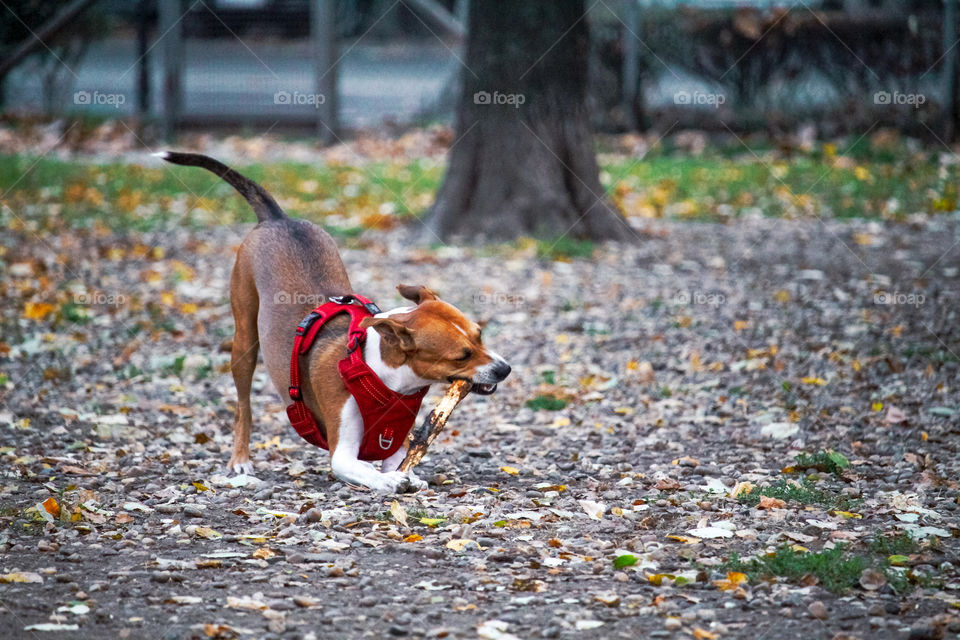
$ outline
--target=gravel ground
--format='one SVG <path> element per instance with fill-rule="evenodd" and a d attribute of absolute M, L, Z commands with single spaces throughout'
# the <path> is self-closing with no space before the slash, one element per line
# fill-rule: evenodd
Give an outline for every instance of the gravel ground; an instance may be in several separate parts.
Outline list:
<path fill-rule="evenodd" d="M 225 476 L 235 398 L 225 348 L 233 329 L 225 293 L 233 253 L 248 226 L 119 236 L 105 230 L 38 238 L 23 230 L 3 234 L 0 364 L 0 626 L 4 638 L 502 638 L 945 638 L 959 634 L 958 467 L 960 336 L 957 319 L 959 217 L 940 216 L 897 225 L 754 219 L 728 226 L 653 221 L 637 229 L 638 243 L 602 245 L 591 258 L 550 263 L 536 258 L 536 246 L 411 249 L 412 230 L 367 233 L 343 254 L 356 288 L 385 307 L 400 304 L 396 282 L 424 283 L 487 325 L 484 341 L 510 360 L 515 372 L 492 398 L 468 397 L 418 471 L 431 487 L 416 494 L 383 497 L 333 479 L 327 454 L 298 441 L 262 368 L 254 384 L 256 478 Z M 722 563 L 796 544 L 813 553 L 841 544 L 854 553 L 880 538 L 906 532 L 919 544 L 900 561 L 903 586 L 866 572 L 853 586 L 830 592 L 815 575 L 742 580 Z M 851 462 L 841 473 L 806 471 L 824 499 L 744 501 L 748 489 L 804 476 L 793 457 L 828 448 Z M 567 402 L 563 408 L 535 410 L 526 404 L 541 395 Z"/>

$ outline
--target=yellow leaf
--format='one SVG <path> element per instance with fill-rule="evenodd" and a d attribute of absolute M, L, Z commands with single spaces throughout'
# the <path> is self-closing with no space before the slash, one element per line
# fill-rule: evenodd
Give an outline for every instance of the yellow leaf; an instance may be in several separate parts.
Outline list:
<path fill-rule="evenodd" d="M 679 328 L 686 328 L 690 326 L 693 320 L 688 316 L 682 316 L 677 316 L 675 320 Z"/>
<path fill-rule="evenodd" d="M 747 321 L 740 320 L 734 321 L 734 330 L 739 332 L 745 329 L 750 325 Z"/>
<path fill-rule="evenodd" d="M 726 591 L 734 590 L 749 580 L 746 574 L 738 572 L 728 572 L 727 578 L 713 581 L 714 586 L 721 590 Z"/>
<path fill-rule="evenodd" d="M 874 402 L 871 404 L 871 408 L 874 412 L 878 412 L 882 411 L 883 407 L 884 406 L 882 402 Z"/>
<path fill-rule="evenodd" d="M 201 482 L 193 482 L 191 483 L 197 491 L 202 492 L 208 491 L 212 490 Z"/>
<path fill-rule="evenodd" d="M 421 535 L 417 534 L 410 534 L 403 539 L 404 542 L 414 542 L 422 540 L 423 538 Z"/>
<path fill-rule="evenodd" d="M 681 542 L 685 544 L 697 544 L 701 542 L 701 539 L 693 537 L 686 536 L 680 535 L 667 535 L 667 538 L 675 540 Z"/>
<path fill-rule="evenodd" d="M 183 303 L 180 308 L 181 312 L 185 314 L 195 314 L 198 309 L 198 305 L 194 303 Z"/>
<path fill-rule="evenodd" d="M 774 299 L 778 302 L 784 304 L 790 301 L 790 295 L 788 291 L 782 289 L 774 292 Z"/>
<path fill-rule="evenodd" d="M 407 514 L 405 510 L 399 505 L 398 501 L 394 500 L 391 505 L 390 512 L 393 517 L 397 522 L 403 526 L 407 526 Z"/>
<path fill-rule="evenodd" d="M 446 520 L 443 518 L 425 518 L 420 518 L 420 523 L 433 527 L 438 525 L 444 522 Z"/>
<path fill-rule="evenodd" d="M 453 539 L 446 543 L 446 548 L 451 549 L 457 551 L 462 551 L 466 547 L 471 544 L 476 545 L 479 549 L 479 544 L 475 540 L 467 539 Z"/>
<path fill-rule="evenodd" d="M 801 378 L 801 382 L 804 384 L 823 386 L 827 384 L 827 382 L 825 379 L 818 377 L 808 377 Z"/>
<path fill-rule="evenodd" d="M 570 418 L 566 417 L 556 417 L 552 423 L 552 427 L 562 427 L 569 426 L 571 423 Z"/>
<path fill-rule="evenodd" d="M 53 312 L 54 308 L 52 304 L 37 302 L 28 302 L 25 304 L 24 315 L 25 318 L 33 320 L 39 320 Z"/>
<path fill-rule="evenodd" d="M 693 631 L 693 635 L 696 640 L 715 640 L 719 637 L 717 634 L 705 630 L 699 627 L 694 627 Z"/>
<path fill-rule="evenodd" d="M 624 407 L 622 406 L 614 408 L 614 412 L 619 415 L 624 415 L 628 416 L 633 414 L 636 411 L 631 407 Z"/>
<path fill-rule="evenodd" d="M 626 370 L 629 371 L 637 371 L 639 368 L 639 362 L 633 360 L 626 362 Z"/>
<path fill-rule="evenodd" d="M 519 474 L 519 469 L 511 466 L 501 466 L 500 470 L 508 474 L 515 476 Z"/>
<path fill-rule="evenodd" d="M 171 292 L 161 292 L 161 303 L 167 306 L 173 306 L 175 301 L 174 294 Z"/>
<path fill-rule="evenodd" d="M 267 547 L 262 547 L 253 552 L 251 557 L 259 559 L 268 559 L 277 555 L 274 551 Z"/>
<path fill-rule="evenodd" d="M 659 573 L 657 574 L 648 574 L 646 577 L 650 583 L 656 586 L 660 586 L 664 579 L 673 580 L 677 577 L 672 574 Z"/>
<path fill-rule="evenodd" d="M 863 515 L 859 514 L 845 511 L 837 510 L 833 510 L 829 512 L 832 515 L 838 515 L 846 518 L 861 519 Z"/>
<path fill-rule="evenodd" d="M 921 439 L 926 442 L 929 438 L 929 433 L 925 431 L 922 431 L 920 435 L 921 435 Z"/>
<path fill-rule="evenodd" d="M 203 526 L 197 527 L 196 534 L 197 536 L 202 537 L 209 539 L 217 539 L 222 538 L 223 534 L 220 533 L 209 527 Z"/>
<path fill-rule="evenodd" d="M 42 583 L 43 579 L 39 574 L 30 572 L 12 572 L 14 573 L 0 574 L 0 584 L 5 583 Z"/>
<path fill-rule="evenodd" d="M 554 339 L 557 344 L 565 344 L 569 342 L 569 335 L 561 333 L 556 335 Z"/>

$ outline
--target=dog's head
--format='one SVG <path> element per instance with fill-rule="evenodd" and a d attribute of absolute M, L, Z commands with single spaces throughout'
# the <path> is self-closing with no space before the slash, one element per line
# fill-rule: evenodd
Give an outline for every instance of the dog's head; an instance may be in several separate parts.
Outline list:
<path fill-rule="evenodd" d="M 373 327 L 381 337 L 381 359 L 391 367 L 409 366 L 422 380 L 437 381 L 469 380 L 472 384 L 472 392 L 484 395 L 494 393 L 497 385 L 509 375 L 511 368 L 506 360 L 482 345 L 480 325 L 466 318 L 456 307 L 440 300 L 434 292 L 422 286 L 400 285 L 396 288 L 403 297 L 414 302 L 416 306 L 365 319 L 361 323 L 362 328 Z"/>

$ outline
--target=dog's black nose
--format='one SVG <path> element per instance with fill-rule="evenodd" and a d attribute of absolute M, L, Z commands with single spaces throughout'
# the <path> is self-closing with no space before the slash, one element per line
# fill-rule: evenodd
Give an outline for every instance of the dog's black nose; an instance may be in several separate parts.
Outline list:
<path fill-rule="evenodd" d="M 494 368 L 494 372 L 499 380 L 503 380 L 511 373 L 512 369 L 509 364 L 505 361 L 499 361 Z"/>

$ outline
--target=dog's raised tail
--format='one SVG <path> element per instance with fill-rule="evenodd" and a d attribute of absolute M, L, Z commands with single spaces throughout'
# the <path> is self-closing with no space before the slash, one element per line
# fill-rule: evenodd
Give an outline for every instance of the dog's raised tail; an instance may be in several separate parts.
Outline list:
<path fill-rule="evenodd" d="M 153 155 L 169 162 L 181 165 L 201 167 L 217 175 L 236 189 L 240 195 L 244 197 L 256 213 L 258 221 L 263 222 L 269 220 L 285 219 L 287 216 L 269 193 L 258 184 L 218 161 L 208 156 L 202 154 L 162 151 Z"/>

